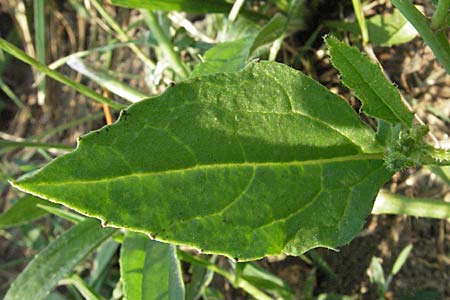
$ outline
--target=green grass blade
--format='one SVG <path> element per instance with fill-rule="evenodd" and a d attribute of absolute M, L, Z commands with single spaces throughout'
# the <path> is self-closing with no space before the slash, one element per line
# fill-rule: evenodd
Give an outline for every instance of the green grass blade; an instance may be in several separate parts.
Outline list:
<path fill-rule="evenodd" d="M 33 58 L 29 56 L 21 50 L 4 39 L 0 38 L 0 48 L 4 50 L 12 55 L 18 59 L 30 65 L 35 68 L 39 71 L 56 80 L 70 87 L 84 95 L 93 100 L 101 103 L 106 104 L 116 109 L 120 109 L 124 108 L 124 106 L 108 99 L 93 91 L 87 87 L 76 82 L 70 79 L 58 72 L 50 69 Z"/>
<path fill-rule="evenodd" d="M 416 29 L 420 34 L 420 35 L 432 50 L 434 54 L 439 61 L 444 67 L 449 75 L 450 73 L 450 44 L 447 35 L 446 30 L 439 30 L 435 31 L 431 28 L 429 20 L 416 8 L 412 2 L 405 0 L 392 0 L 392 2 Z M 449 0 L 444 0 L 447 5 Z"/>
<path fill-rule="evenodd" d="M 4 300 L 22 300 L 27 299 L 40 300 L 45 298 L 58 283 L 62 279 L 69 274 L 74 267 L 79 263 L 95 248 L 104 240 L 113 234 L 117 230 L 108 228 L 102 228 L 98 221 L 94 219 L 86 219 L 70 229 L 60 237 L 48 245 L 39 255 L 35 257 L 21 274 L 17 278 L 13 283 L 5 296 Z"/>
<path fill-rule="evenodd" d="M 402 102 L 400 92 L 385 77 L 379 65 L 373 63 L 355 48 L 344 43 L 329 35 L 326 39 L 329 50 L 332 63 L 340 72 L 342 76 L 342 82 L 348 87 L 353 90 L 356 95 L 363 103 L 362 110 L 367 114 L 373 117 L 381 119 L 391 123 L 401 123 L 406 127 L 412 127 L 413 115 Z"/>
<path fill-rule="evenodd" d="M 147 25 L 151 31 L 159 47 L 174 71 L 182 78 L 186 78 L 189 77 L 190 72 L 189 70 L 181 59 L 179 55 L 175 50 L 173 45 L 170 39 L 166 34 L 160 24 L 157 17 L 154 12 L 146 10 L 141 10 L 141 12 Z"/>
<path fill-rule="evenodd" d="M 369 41 L 369 35 L 367 26 L 361 1 L 362 0 L 352 0 L 353 6 L 358 23 L 362 34 L 362 38 L 363 44 L 367 44 Z"/>
<path fill-rule="evenodd" d="M 209 261 L 198 256 L 193 256 L 187 253 L 182 251 L 178 251 L 177 254 L 179 258 L 183 261 L 193 264 L 197 264 L 203 266 L 225 278 L 227 280 L 236 288 L 240 288 L 249 294 L 254 298 L 258 300 L 273 300 L 273 298 L 269 296 L 262 291 L 256 286 L 249 282 L 243 278 L 239 278 L 239 280 L 236 280 L 236 275 L 228 271 Z"/>
<path fill-rule="evenodd" d="M 403 214 L 411 216 L 444 219 L 450 219 L 450 203 L 433 199 L 415 198 L 411 198 L 399 195 L 388 193 L 384 191 L 380 191 L 375 203 L 372 213 L 375 214 Z"/>
<path fill-rule="evenodd" d="M 196 1 L 188 0 L 168 0 L 170 1 L 162 0 L 151 1 L 141 0 L 111 0 L 111 3 L 114 5 L 126 7 L 131 8 L 143 8 L 152 10 L 171 11 L 183 11 L 193 13 L 227 13 L 232 9 L 232 5 L 222 0 L 194 0 Z"/>
<path fill-rule="evenodd" d="M 144 99 L 149 98 L 149 96 L 141 92 L 134 89 L 109 75 L 109 74 L 103 71 L 95 69 L 87 65 L 84 61 L 80 59 L 75 57 L 71 57 L 67 62 L 68 66 L 85 76 L 109 91 L 133 103 L 138 102 Z"/>
<path fill-rule="evenodd" d="M 46 54 L 45 31 L 45 4 L 46 0 L 34 0 L 34 18 L 35 36 L 36 60 L 45 65 L 46 63 Z M 38 92 L 37 97 L 39 105 L 44 105 L 45 101 L 46 91 L 45 77 L 37 86 Z"/>
<path fill-rule="evenodd" d="M 45 211 L 75 224 L 79 223 L 85 219 L 86 218 L 82 216 L 68 211 L 58 207 L 53 206 L 51 202 L 45 201 L 48 203 L 42 204 L 38 204 L 37 207 Z"/>
<path fill-rule="evenodd" d="M 104 8 L 102 4 L 97 1 L 99 0 L 89 0 L 110 27 L 115 31 L 119 40 L 123 42 L 130 42 L 130 38 L 128 35 L 112 17 L 108 13 Z M 145 55 L 141 49 L 136 46 L 138 45 L 131 43 L 133 44 L 129 44 L 129 47 L 143 63 L 147 65 L 150 69 L 154 69 L 156 66 L 154 62 L 146 55 Z"/>
<path fill-rule="evenodd" d="M 29 147 L 47 149 L 53 149 L 70 150 L 74 149 L 74 146 L 70 145 L 61 144 L 41 143 L 37 142 L 25 141 L 12 141 L 0 139 L 0 145 L 1 147 L 10 148 L 16 148 Z"/>
<path fill-rule="evenodd" d="M 25 107 L 24 105 L 14 92 L 11 89 L 4 81 L 0 79 L 0 89 L 16 104 L 20 109 L 24 109 Z"/>
<path fill-rule="evenodd" d="M 406 261 L 412 250 L 413 246 L 414 245 L 410 244 L 404 248 L 396 259 L 391 271 L 391 275 L 394 276 L 398 273 Z"/>
<path fill-rule="evenodd" d="M 28 195 L 18 200 L 18 202 L 5 212 L 0 215 L 0 229 L 2 229 L 17 226 L 26 223 L 28 223 L 34 220 L 42 217 L 48 214 L 46 211 L 36 206 L 39 204 L 49 204 L 49 202 L 38 198 L 33 196 Z"/>

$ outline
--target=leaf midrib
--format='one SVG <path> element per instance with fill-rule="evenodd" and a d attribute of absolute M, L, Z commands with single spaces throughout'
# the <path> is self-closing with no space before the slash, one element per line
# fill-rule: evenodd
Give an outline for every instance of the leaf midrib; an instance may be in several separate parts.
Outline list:
<path fill-rule="evenodd" d="M 301 161 L 277 162 L 252 162 L 232 163 L 214 164 L 196 165 L 191 167 L 180 169 L 172 169 L 153 172 L 137 172 L 118 176 L 101 178 L 102 179 L 81 180 L 77 180 L 57 182 L 36 182 L 32 185 L 50 185 L 54 186 L 74 184 L 91 184 L 114 181 L 134 177 L 156 176 L 173 174 L 199 170 L 217 169 L 226 168 L 243 168 L 247 167 L 251 168 L 268 167 L 280 167 L 316 165 L 320 165 L 339 162 L 371 160 L 383 160 L 383 153 L 377 153 L 373 154 L 360 154 L 330 158 L 309 160 Z M 21 187 L 21 181 L 12 183 L 17 187 Z"/>
<path fill-rule="evenodd" d="M 345 61 L 349 62 L 348 63 L 355 72 L 358 77 L 361 78 L 361 83 L 368 87 L 370 91 L 380 99 L 382 103 L 388 107 L 389 109 L 394 115 L 404 126 L 409 127 L 408 125 L 403 119 L 397 112 L 396 110 L 391 107 L 391 105 L 389 105 L 389 101 L 385 101 L 385 99 L 378 94 L 377 89 L 373 88 L 371 83 L 365 79 L 365 77 L 361 75 L 358 71 L 358 68 L 354 65 L 352 61 L 346 57 L 344 53 L 342 52 L 337 48 L 335 50 L 339 52 Z M 379 67 L 376 64 L 375 67 Z"/>

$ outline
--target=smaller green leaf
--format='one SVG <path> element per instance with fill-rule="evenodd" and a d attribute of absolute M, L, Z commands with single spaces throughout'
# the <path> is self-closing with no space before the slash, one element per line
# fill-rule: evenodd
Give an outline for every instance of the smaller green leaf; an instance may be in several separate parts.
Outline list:
<path fill-rule="evenodd" d="M 44 299 L 58 282 L 70 273 L 73 268 L 104 240 L 113 234 L 116 230 L 114 229 L 102 228 L 96 219 L 87 219 L 74 226 L 53 242 L 36 256 L 12 284 L 5 297 L 4 300 L 21 300 L 28 299 L 39 300 Z"/>
<path fill-rule="evenodd" d="M 325 40 L 329 48 L 332 64 L 339 70 L 342 75 L 342 81 L 348 88 L 352 89 L 358 98 L 362 101 L 363 105 L 362 110 L 367 114 L 371 116 L 394 124 L 400 123 L 407 127 L 412 127 L 413 115 L 405 106 L 402 102 L 400 94 L 393 84 L 386 79 L 379 65 L 373 63 L 355 48 L 344 43 L 329 35 Z"/>
<path fill-rule="evenodd" d="M 204 58 L 204 62 L 196 66 L 192 73 L 191 77 L 203 76 L 217 73 L 234 72 L 238 71 L 244 68 L 251 54 L 266 45 L 274 41 L 285 33 L 288 19 L 284 16 L 277 13 L 264 27 L 256 31 L 252 31 L 239 39 L 218 44 L 206 52 Z"/>
<path fill-rule="evenodd" d="M 386 292 L 387 287 L 383 269 L 381 265 L 381 259 L 377 257 L 372 257 L 372 258 L 368 271 L 367 270 L 370 280 L 371 283 L 376 285 L 377 286 L 378 296 L 383 297 Z"/>
<path fill-rule="evenodd" d="M 101 276 L 107 270 L 114 255 L 119 247 L 119 243 L 113 239 L 109 239 L 102 244 L 98 249 L 96 253 L 95 258 L 93 262 L 93 266 L 90 272 L 89 284 L 97 290 L 101 282 Z"/>
<path fill-rule="evenodd" d="M 146 249 L 150 239 L 146 236 L 142 234 L 133 232 L 127 232 L 121 248 L 120 257 L 120 271 L 124 295 L 124 299 L 133 300 L 138 300 L 143 299 L 142 293 L 143 271 L 146 254 Z"/>
<path fill-rule="evenodd" d="M 251 52 L 253 52 L 259 48 L 274 41 L 285 33 L 287 28 L 288 20 L 286 17 L 280 14 L 276 14 L 259 32 L 255 38 L 252 47 Z"/>
<path fill-rule="evenodd" d="M 222 43 L 213 47 L 205 53 L 204 62 L 197 65 L 192 72 L 191 77 L 195 77 L 208 75 L 216 73 L 233 72 L 243 69 L 249 56 L 252 43 L 252 38 L 245 38 L 237 40 Z"/>
<path fill-rule="evenodd" d="M 181 300 L 185 298 L 185 291 L 180 263 L 176 254 L 176 249 L 174 245 L 154 241 L 150 241 L 147 247 L 147 255 L 145 260 L 145 264 L 143 276 L 143 300 Z"/>
<path fill-rule="evenodd" d="M 42 217 L 48 214 L 46 211 L 36 206 L 40 204 L 51 205 L 55 207 L 58 206 L 47 201 L 33 196 L 28 195 L 18 200 L 18 202 L 5 212 L 0 215 L 0 229 L 12 227 L 27 223 Z"/>
<path fill-rule="evenodd" d="M 413 246 L 414 245 L 410 244 L 404 248 L 401 252 L 397 258 L 391 271 L 392 276 L 393 275 L 396 275 L 400 270 L 406 261 L 412 250 Z"/>
<path fill-rule="evenodd" d="M 394 10 L 393 14 L 379 14 L 372 17 L 367 20 L 367 24 L 369 33 L 369 38 L 371 43 L 378 45 L 385 46 L 389 46 L 401 44 L 406 43 L 410 41 L 415 38 L 418 34 L 416 30 L 403 16 L 398 10 Z"/>
<path fill-rule="evenodd" d="M 174 246 L 150 240 L 146 235 L 134 232 L 127 232 L 121 250 L 120 259 L 121 277 L 125 299 L 132 300 L 162 300 L 166 299 L 171 300 L 179 300 L 184 299 L 184 287 L 181 270 Z"/>
<path fill-rule="evenodd" d="M 185 286 L 186 299 L 198 300 L 204 294 L 212 279 L 214 275 L 213 271 L 208 269 L 204 266 L 199 264 L 191 264 L 189 272 L 191 276 L 189 283 Z M 211 259 L 214 260 L 218 256 L 212 256 Z"/>

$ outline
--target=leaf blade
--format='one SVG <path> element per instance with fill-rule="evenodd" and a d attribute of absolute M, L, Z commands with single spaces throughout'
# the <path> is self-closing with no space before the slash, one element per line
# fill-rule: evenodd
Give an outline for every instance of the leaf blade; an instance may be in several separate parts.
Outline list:
<path fill-rule="evenodd" d="M 16 204 L 6 211 L 0 215 L 0 229 L 2 229 L 20 225 L 34 220 L 42 217 L 48 214 L 46 211 L 38 207 L 37 208 L 37 204 L 48 204 L 50 202 L 28 195 L 20 199 Z"/>
<path fill-rule="evenodd" d="M 401 123 L 406 127 L 412 127 L 413 114 L 403 105 L 399 92 L 384 76 L 379 66 L 372 63 L 354 47 L 349 46 L 333 37 L 329 35 L 325 40 L 329 48 L 331 60 L 334 66 L 339 70 L 342 75 L 342 82 L 348 87 L 354 91 L 356 95 L 363 103 L 362 110 L 369 115 L 386 121 L 392 123 Z"/>
<path fill-rule="evenodd" d="M 37 256 L 31 262 L 12 284 L 5 297 L 4 300 L 34 299 L 39 300 L 44 298 L 58 282 L 59 280 L 63 278 L 92 250 L 105 239 L 113 234 L 116 230 L 102 228 L 97 220 L 91 219 L 87 219 L 69 229 L 64 235 L 54 241 Z"/>
<path fill-rule="evenodd" d="M 379 188 L 392 175 L 383 166 L 383 147 L 376 142 L 374 132 L 362 123 L 354 112 L 345 102 L 305 75 L 277 63 L 262 62 L 252 64 L 241 72 L 220 74 L 197 78 L 178 84 L 159 97 L 131 106 L 116 124 L 83 137 L 76 151 L 55 161 L 33 177 L 23 179 L 15 183 L 16 187 L 66 205 L 83 213 L 100 218 L 113 225 L 148 233 L 163 241 L 194 246 L 211 253 L 219 253 L 245 260 L 283 252 L 297 254 L 317 246 L 335 247 L 349 241 L 362 226 Z M 321 233 L 316 232 L 319 227 L 325 230 Z"/>

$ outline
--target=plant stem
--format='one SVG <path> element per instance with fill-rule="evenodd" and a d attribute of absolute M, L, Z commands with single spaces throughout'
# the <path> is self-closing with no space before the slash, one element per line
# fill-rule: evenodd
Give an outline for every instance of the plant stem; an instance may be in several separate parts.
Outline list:
<path fill-rule="evenodd" d="M 103 17 L 106 22 L 117 34 L 118 39 L 122 42 L 130 42 L 131 39 L 129 37 L 121 28 L 117 22 L 109 15 L 100 3 L 96 0 L 89 0 L 93 5 L 101 16 Z M 154 62 L 146 55 L 142 52 L 143 51 L 134 44 L 130 44 L 129 47 L 136 55 L 142 61 L 151 69 L 154 69 L 156 66 Z"/>
<path fill-rule="evenodd" d="M 174 47 L 168 36 L 166 35 L 157 18 L 154 12 L 147 10 L 141 10 L 141 12 L 147 25 L 153 34 L 154 37 L 162 51 L 167 57 L 168 61 L 172 67 L 175 72 L 180 76 L 184 78 L 189 77 L 190 73 L 185 65 L 180 58 L 178 54 L 174 49 Z"/>
<path fill-rule="evenodd" d="M 450 73 L 450 46 L 445 30 L 435 32 L 431 29 L 429 20 L 408 0 L 392 0 L 392 2 L 399 10 L 403 15 L 416 29 L 420 34 L 424 40 L 432 50 L 434 54 L 439 61 L 444 67 L 449 75 Z"/>
<path fill-rule="evenodd" d="M 241 277 L 236 283 L 236 276 L 232 273 L 225 270 L 221 268 L 215 264 L 209 261 L 196 256 L 193 256 L 183 251 L 178 251 L 177 256 L 182 260 L 190 263 L 197 264 L 201 265 L 214 272 L 222 276 L 226 279 L 235 287 L 241 288 L 256 299 L 259 300 L 274 300 L 270 297 L 253 285 Z"/>
<path fill-rule="evenodd" d="M 125 106 L 112 101 L 109 99 L 104 97 L 85 86 L 78 83 L 70 79 L 58 72 L 50 69 L 45 65 L 37 61 L 12 44 L 5 40 L 0 37 L 0 48 L 7 52 L 18 59 L 32 66 L 39 71 L 56 80 L 70 87 L 84 95 L 98 102 L 109 105 L 113 108 L 117 109 L 121 109 L 125 108 Z"/>
<path fill-rule="evenodd" d="M 438 5 L 431 19 L 431 29 L 433 30 L 437 30 L 441 27 L 445 20 L 448 15 L 448 11 L 450 6 L 450 0 L 439 0 Z"/>
<path fill-rule="evenodd" d="M 231 22 L 234 22 L 236 19 L 242 6 L 243 5 L 245 0 L 236 0 L 233 5 L 231 10 L 228 16 L 228 20 Z"/>
<path fill-rule="evenodd" d="M 352 0 L 353 5 L 355 14 L 361 31 L 362 37 L 363 45 L 365 45 L 369 42 L 369 38 L 368 31 L 364 15 L 364 12 L 360 0 Z"/>
<path fill-rule="evenodd" d="M 376 199 L 374 207 L 372 211 L 373 214 L 405 214 L 411 216 L 444 219 L 450 219 L 450 203 L 434 199 L 416 198 L 411 198 L 399 195 L 389 193 L 381 190 Z"/>

